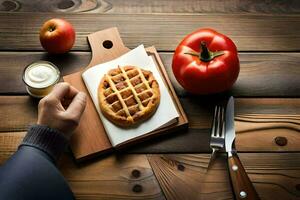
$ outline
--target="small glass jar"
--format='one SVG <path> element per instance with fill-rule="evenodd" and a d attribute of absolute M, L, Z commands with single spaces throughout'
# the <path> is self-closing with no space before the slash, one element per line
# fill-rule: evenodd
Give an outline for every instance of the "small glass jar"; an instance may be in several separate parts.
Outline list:
<path fill-rule="evenodd" d="M 58 83 L 60 79 L 60 72 L 58 68 L 52 63 L 47 61 L 39 61 L 32 63 L 25 67 L 22 77 L 23 80 L 26 85 L 26 89 L 28 93 L 32 96 L 36 98 L 41 98 L 45 96 L 50 93 L 56 83 Z"/>

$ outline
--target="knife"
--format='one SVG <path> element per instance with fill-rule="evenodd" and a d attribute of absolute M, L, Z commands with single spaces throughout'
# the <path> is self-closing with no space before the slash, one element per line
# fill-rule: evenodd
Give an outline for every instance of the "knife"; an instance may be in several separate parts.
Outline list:
<path fill-rule="evenodd" d="M 231 181 L 232 186 L 234 191 L 235 197 L 238 200 L 258 200 L 260 199 L 257 193 L 244 168 L 241 163 L 234 146 L 235 135 L 234 120 L 234 98 L 230 97 L 229 101 L 228 101 L 226 109 L 225 132 L 225 147 L 226 151 L 228 154 L 228 165 Z"/>

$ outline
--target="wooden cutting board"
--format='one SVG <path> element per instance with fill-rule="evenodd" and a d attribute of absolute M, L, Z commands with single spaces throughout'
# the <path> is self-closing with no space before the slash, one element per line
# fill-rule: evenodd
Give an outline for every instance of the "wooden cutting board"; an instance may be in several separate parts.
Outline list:
<path fill-rule="evenodd" d="M 84 112 L 79 125 L 71 139 L 70 145 L 76 160 L 84 160 L 94 156 L 112 151 L 114 149 L 109 141 L 102 123 L 90 96 L 88 95 L 86 108 Z M 129 48 L 125 47 L 119 34 L 117 28 L 112 28 L 96 32 L 87 36 L 92 52 L 92 58 L 88 66 L 81 71 L 68 75 L 63 77 L 64 81 L 69 83 L 79 90 L 89 94 L 82 79 L 81 75 L 83 71 L 98 64 L 113 60 L 131 50 Z M 162 63 L 158 53 L 154 47 L 146 48 L 147 53 L 152 57 L 173 100 L 179 114 L 178 122 L 172 125 L 152 132 L 146 136 L 137 138 L 128 142 L 127 144 L 139 143 L 143 140 L 182 128 L 187 127 L 188 121 L 183 109 L 178 99 Z M 125 145 L 121 146 L 125 148 Z"/>

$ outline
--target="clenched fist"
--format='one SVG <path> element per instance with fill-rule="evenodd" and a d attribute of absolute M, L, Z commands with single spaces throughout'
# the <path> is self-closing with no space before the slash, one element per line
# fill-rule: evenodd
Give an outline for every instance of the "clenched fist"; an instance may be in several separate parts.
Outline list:
<path fill-rule="evenodd" d="M 78 90 L 71 86 L 67 83 L 59 83 L 53 88 L 52 92 L 40 100 L 38 107 L 38 119 L 37 124 L 41 125 L 45 125 L 51 128 L 53 128 L 65 134 L 66 137 L 69 138 L 71 137 L 72 133 L 78 125 L 82 114 L 85 108 L 86 104 L 86 94 L 78 91 Z"/>

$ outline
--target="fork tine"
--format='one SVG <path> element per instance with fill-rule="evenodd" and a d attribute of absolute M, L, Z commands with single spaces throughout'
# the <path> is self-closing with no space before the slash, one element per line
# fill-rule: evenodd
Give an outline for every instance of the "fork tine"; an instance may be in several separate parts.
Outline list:
<path fill-rule="evenodd" d="M 219 105 L 215 106 L 215 109 L 213 119 L 211 133 L 211 137 L 215 136 L 216 134 L 215 135 L 217 124 L 217 120 L 218 122 L 217 117 L 218 110 L 218 106 Z"/>
<path fill-rule="evenodd" d="M 218 106 L 218 111 L 217 120 L 217 124 L 216 137 L 220 137 L 221 130 L 222 126 L 222 120 L 221 119 L 222 115 L 221 117 L 222 111 L 222 107 L 220 106 Z"/>
<path fill-rule="evenodd" d="M 224 139 L 225 127 L 225 122 L 224 124 L 225 119 L 224 114 L 225 110 L 223 106 L 217 105 L 215 107 L 212 125 L 211 133 L 211 137 L 210 146 L 212 150 L 211 158 L 210 159 L 208 165 L 208 170 L 212 165 L 213 161 L 215 160 L 217 151 L 218 151 L 222 148 L 223 144 L 222 140 Z"/>
<path fill-rule="evenodd" d="M 222 113 L 221 122 L 222 124 L 220 137 L 223 138 L 225 138 L 225 113 L 224 115 L 225 111 L 225 109 L 226 108 L 222 107 Z"/>
<path fill-rule="evenodd" d="M 219 124 L 218 125 L 217 137 L 218 137 L 222 138 L 224 133 L 225 124 L 224 121 L 224 107 L 222 106 L 220 106 L 220 111 L 218 117 Z"/>

